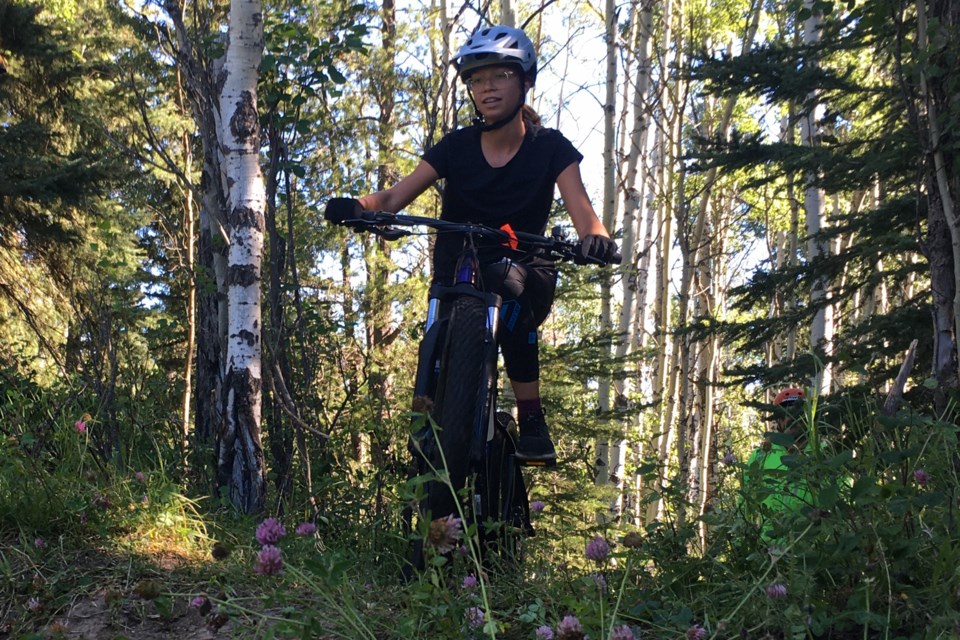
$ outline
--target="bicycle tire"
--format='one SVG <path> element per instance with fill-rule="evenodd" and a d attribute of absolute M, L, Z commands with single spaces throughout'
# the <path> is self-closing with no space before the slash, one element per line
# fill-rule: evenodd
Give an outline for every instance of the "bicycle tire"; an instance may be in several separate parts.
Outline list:
<path fill-rule="evenodd" d="M 439 429 L 437 440 L 444 457 L 432 461 L 439 471 L 444 463 L 452 486 L 457 495 L 464 488 L 470 468 L 470 451 L 473 435 L 472 431 L 485 402 L 488 366 L 485 360 L 490 352 L 485 340 L 486 306 L 482 299 L 463 295 L 453 301 L 441 363 L 437 392 L 434 401 L 433 417 Z M 428 508 L 433 519 L 459 513 L 456 502 L 458 498 L 442 482 L 432 482 L 428 489 Z"/>

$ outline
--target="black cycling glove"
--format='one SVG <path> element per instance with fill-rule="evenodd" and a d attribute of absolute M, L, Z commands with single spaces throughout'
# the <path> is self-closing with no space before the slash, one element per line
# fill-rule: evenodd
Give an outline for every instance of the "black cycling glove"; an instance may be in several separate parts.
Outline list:
<path fill-rule="evenodd" d="M 616 243 L 608 237 L 594 234 L 589 234 L 583 238 L 580 244 L 580 252 L 583 260 L 588 263 L 611 264 L 615 262 L 619 262 L 619 250 Z"/>
<path fill-rule="evenodd" d="M 342 224 L 347 221 L 354 220 L 358 220 L 361 216 L 363 210 L 359 201 L 352 198 L 337 197 L 330 199 L 327 203 L 324 214 L 324 218 L 329 222 L 336 224 Z"/>

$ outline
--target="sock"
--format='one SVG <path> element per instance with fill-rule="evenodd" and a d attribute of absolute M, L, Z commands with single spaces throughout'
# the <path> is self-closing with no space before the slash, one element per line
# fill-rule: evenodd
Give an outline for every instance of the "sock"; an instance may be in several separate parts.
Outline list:
<path fill-rule="evenodd" d="M 534 414 L 542 412 L 542 407 L 541 400 L 539 397 L 533 399 L 523 400 L 518 399 L 516 402 L 518 415 L 518 418 L 522 418 L 528 415 Z"/>

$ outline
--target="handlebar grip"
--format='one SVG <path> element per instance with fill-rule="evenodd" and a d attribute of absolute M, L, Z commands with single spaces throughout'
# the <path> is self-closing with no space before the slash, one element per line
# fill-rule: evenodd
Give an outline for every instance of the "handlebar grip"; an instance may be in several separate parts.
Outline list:
<path fill-rule="evenodd" d="M 330 199 L 327 203 L 324 214 L 324 218 L 329 222 L 336 224 L 341 224 L 362 219 L 363 210 L 359 201 L 352 198 L 336 197 Z"/>

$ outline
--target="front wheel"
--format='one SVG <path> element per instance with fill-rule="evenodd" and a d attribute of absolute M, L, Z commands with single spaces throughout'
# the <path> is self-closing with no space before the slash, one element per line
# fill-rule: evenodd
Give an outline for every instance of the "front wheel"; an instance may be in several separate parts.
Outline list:
<path fill-rule="evenodd" d="M 440 482 L 431 482 L 428 488 L 428 507 L 434 519 L 451 514 L 458 516 L 457 499 L 465 484 L 470 467 L 470 452 L 474 428 L 482 423 L 487 397 L 489 369 L 486 361 L 491 351 L 496 354 L 495 348 L 486 343 L 486 306 L 482 299 L 464 295 L 453 302 L 443 352 L 433 413 L 433 417 L 437 425 L 440 450 L 432 462 L 439 472 L 447 471 L 453 489 Z"/>

